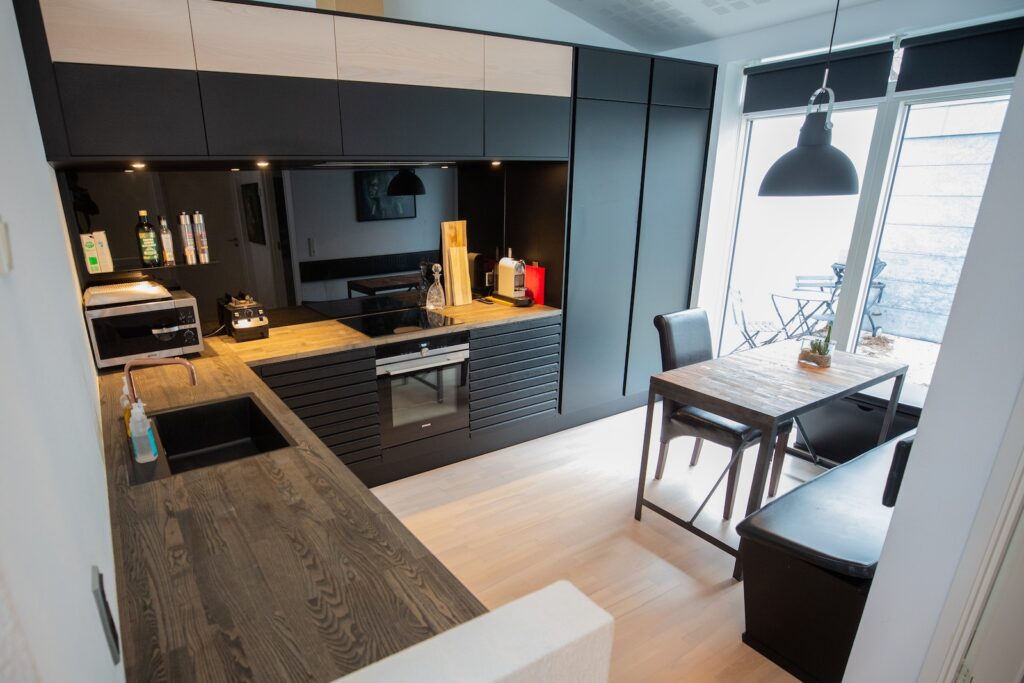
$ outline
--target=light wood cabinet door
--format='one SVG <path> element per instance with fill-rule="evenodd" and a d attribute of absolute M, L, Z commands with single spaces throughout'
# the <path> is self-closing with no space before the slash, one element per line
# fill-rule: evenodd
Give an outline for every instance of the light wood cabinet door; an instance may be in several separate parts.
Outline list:
<path fill-rule="evenodd" d="M 189 0 L 197 68 L 201 71 L 328 79 L 337 79 L 333 17 L 320 14 L 210 0 Z"/>
<path fill-rule="evenodd" d="M 489 91 L 571 97 L 573 50 L 567 46 L 485 35 L 485 89 Z"/>
<path fill-rule="evenodd" d="M 187 0 L 39 0 L 52 59 L 59 62 L 194 70 L 196 66 Z"/>
<path fill-rule="evenodd" d="M 435 87 L 482 90 L 484 83 L 484 36 L 479 34 L 345 17 L 335 17 L 338 75 L 340 80 Z"/>

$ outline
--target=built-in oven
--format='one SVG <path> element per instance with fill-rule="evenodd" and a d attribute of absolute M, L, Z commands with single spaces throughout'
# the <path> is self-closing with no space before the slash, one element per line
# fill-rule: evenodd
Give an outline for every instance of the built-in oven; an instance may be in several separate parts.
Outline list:
<path fill-rule="evenodd" d="M 468 427 L 469 423 L 468 379 L 469 344 L 468 333 L 464 332 L 377 346 L 376 355 L 382 447 L 389 447 Z"/>

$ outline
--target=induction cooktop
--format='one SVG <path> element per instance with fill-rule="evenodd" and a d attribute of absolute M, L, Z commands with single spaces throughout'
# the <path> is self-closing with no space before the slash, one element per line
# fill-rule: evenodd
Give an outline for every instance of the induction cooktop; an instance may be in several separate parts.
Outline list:
<path fill-rule="evenodd" d="M 410 308 L 341 319 L 337 321 L 371 337 L 377 337 L 400 334 L 454 325 L 455 320 L 435 311 L 429 311 L 423 308 Z"/>

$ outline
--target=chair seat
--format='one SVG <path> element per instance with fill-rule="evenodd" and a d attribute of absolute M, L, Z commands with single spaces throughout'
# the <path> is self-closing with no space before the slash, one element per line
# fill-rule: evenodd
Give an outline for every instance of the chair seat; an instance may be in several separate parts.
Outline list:
<path fill-rule="evenodd" d="M 668 425 L 674 433 L 670 436 L 691 436 L 704 439 L 731 448 L 751 445 L 762 437 L 761 430 L 692 406 L 683 406 L 672 413 Z M 779 424 L 779 433 L 788 432 L 792 427 L 792 419 Z"/>

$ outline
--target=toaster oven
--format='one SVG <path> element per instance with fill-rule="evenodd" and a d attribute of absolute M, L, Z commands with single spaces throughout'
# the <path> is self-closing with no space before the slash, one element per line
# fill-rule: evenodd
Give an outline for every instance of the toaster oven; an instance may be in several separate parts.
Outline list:
<path fill-rule="evenodd" d="M 186 292 L 177 291 L 169 293 L 169 297 L 161 300 L 121 303 L 85 309 L 85 317 L 97 367 L 103 368 L 121 365 L 132 359 L 173 357 L 203 351 L 203 344 L 196 300 Z"/>

